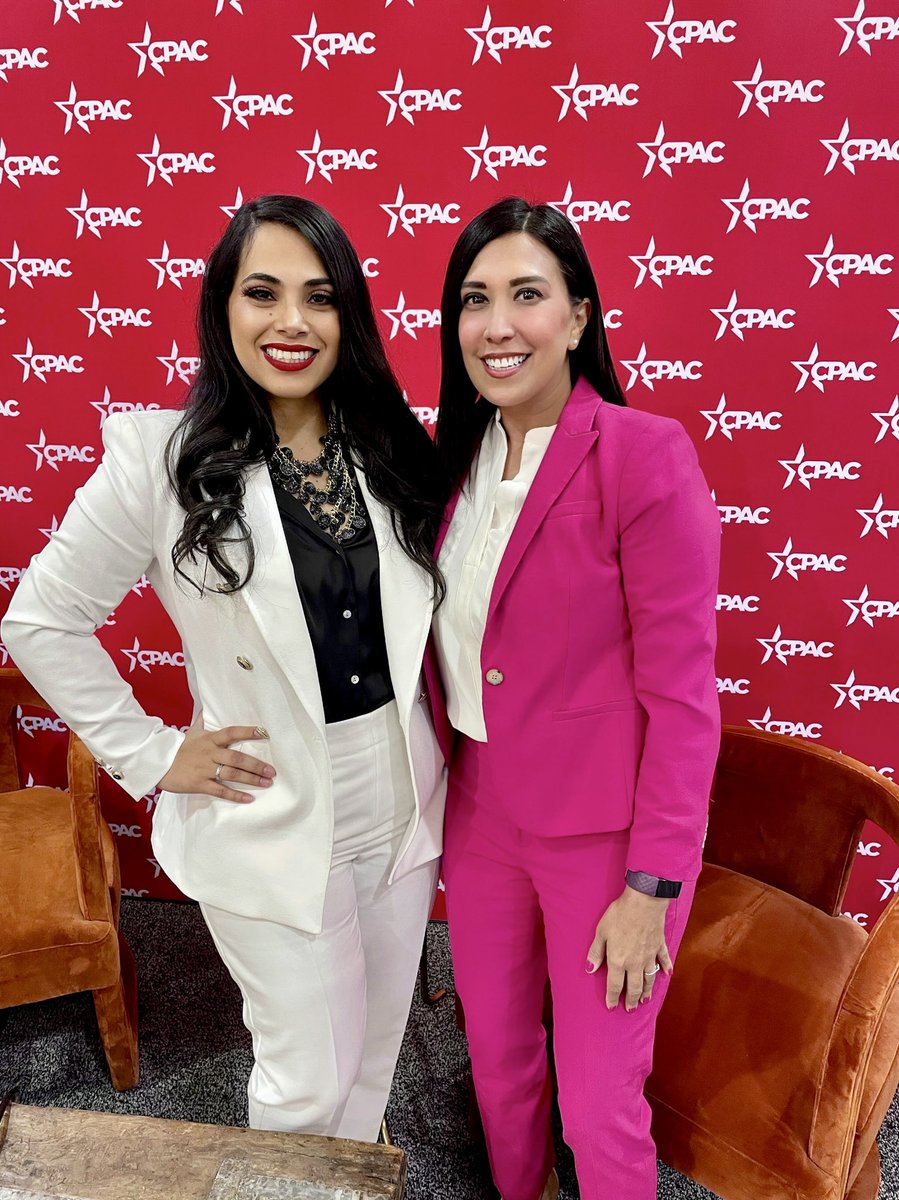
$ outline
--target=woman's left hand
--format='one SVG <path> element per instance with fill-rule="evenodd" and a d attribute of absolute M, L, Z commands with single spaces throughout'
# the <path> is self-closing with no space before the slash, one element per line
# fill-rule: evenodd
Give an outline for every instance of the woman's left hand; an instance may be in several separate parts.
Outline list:
<path fill-rule="evenodd" d="M 623 892 L 608 908 L 598 924 L 594 940 L 588 952 L 586 970 L 592 974 L 605 962 L 607 966 L 607 1007 L 616 1008 L 624 991 L 626 1011 L 634 1011 L 640 1003 L 650 1000 L 659 968 L 667 974 L 671 973 L 673 966 L 665 939 L 665 919 L 669 901 L 664 898 L 650 897 L 625 885 Z"/>

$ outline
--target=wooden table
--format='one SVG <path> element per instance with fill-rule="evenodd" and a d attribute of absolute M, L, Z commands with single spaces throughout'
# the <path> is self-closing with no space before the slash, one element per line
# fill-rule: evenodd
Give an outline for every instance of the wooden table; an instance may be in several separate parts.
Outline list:
<path fill-rule="evenodd" d="M 218 1200 L 254 1200 L 258 1197 L 282 1197 L 313 1200 L 403 1200 L 406 1171 L 405 1155 L 398 1148 L 324 1137 L 197 1124 L 153 1118 L 11 1104 L 0 1123 L 0 1200 L 22 1200 L 28 1195 L 79 1200 L 207 1200 L 211 1193 Z"/>

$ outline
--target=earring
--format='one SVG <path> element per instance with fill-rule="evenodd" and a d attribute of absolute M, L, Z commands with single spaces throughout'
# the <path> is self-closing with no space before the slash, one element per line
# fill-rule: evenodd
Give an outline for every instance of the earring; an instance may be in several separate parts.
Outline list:
<path fill-rule="evenodd" d="M 579 340 L 578 338 L 575 338 L 570 341 L 570 349 L 574 349 L 577 347 Z"/>

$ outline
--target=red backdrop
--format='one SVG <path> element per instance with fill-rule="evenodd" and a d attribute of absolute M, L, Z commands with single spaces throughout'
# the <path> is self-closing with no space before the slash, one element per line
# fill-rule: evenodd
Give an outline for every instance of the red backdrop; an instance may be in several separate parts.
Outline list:
<path fill-rule="evenodd" d="M 899 472 L 899 402 L 895 378 L 899 316 L 894 209 L 882 202 L 899 181 L 899 17 L 881 0 L 796 0 L 792 3 L 548 1 L 346 0 L 342 5 L 271 0 L 35 0 L 5 10 L 0 57 L 0 335 L 3 343 L 0 400 L 0 610 L 100 455 L 100 430 L 108 412 L 179 404 L 196 364 L 192 316 L 205 257 L 240 199 L 267 191 L 301 192 L 324 203 L 346 224 L 363 258 L 391 353 L 420 419 L 434 424 L 441 269 L 462 223 L 498 196 L 514 192 L 553 202 L 579 226 L 600 279 L 612 344 L 631 403 L 679 418 L 695 439 L 724 521 L 718 680 L 725 720 L 812 738 L 894 774 L 899 710 Z M 138 581 L 100 636 L 144 705 L 178 725 L 189 719 L 188 698 L 175 633 L 145 581 Z M 148 834 L 154 795 L 136 804 L 103 777 L 105 811 L 120 838 L 126 885 L 134 895 L 175 895 L 151 857 Z M 847 909 L 866 925 L 899 886 L 899 854 L 872 827 L 865 832 Z M 35 782 L 62 783 L 62 734 L 26 712 L 20 722 L 25 768 Z"/>

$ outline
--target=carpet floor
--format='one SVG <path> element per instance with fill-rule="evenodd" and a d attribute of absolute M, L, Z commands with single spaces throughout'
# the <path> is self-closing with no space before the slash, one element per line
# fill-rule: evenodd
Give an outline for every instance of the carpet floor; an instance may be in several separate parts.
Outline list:
<path fill-rule="evenodd" d="M 0 1089 L 18 1081 L 21 1102 L 145 1115 L 217 1124 L 241 1125 L 247 1122 L 245 1086 L 252 1062 L 250 1038 L 242 1024 L 239 994 L 216 954 L 196 905 L 142 900 L 124 900 L 122 925 L 138 963 L 140 1004 L 141 1082 L 135 1090 L 120 1094 L 110 1084 L 89 994 L 0 1011 Z M 415 997 L 387 1113 L 392 1137 L 408 1154 L 407 1200 L 496 1200 L 483 1147 L 471 1130 L 466 1039 L 456 1028 L 451 995 L 432 1007 Z M 879 1200 L 899 1200 L 899 1097 L 880 1132 L 884 1176 Z M 431 988 L 452 988 L 452 968 L 445 925 L 432 922 L 428 935 Z M 713 1194 L 660 1163 L 659 1200 L 714 1200 Z M 557 1131 L 562 1200 L 578 1197 L 572 1158 Z"/>

